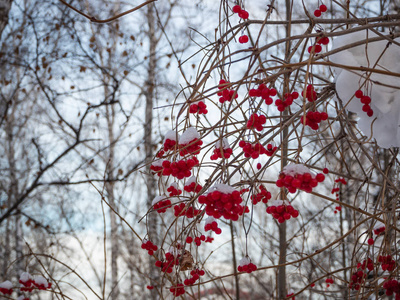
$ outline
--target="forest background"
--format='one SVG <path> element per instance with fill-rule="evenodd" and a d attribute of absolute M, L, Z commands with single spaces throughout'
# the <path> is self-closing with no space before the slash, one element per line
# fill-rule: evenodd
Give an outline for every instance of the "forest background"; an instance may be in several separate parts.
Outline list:
<path fill-rule="evenodd" d="M 335 1 L 171 1 L 96 1 L 0 0 L 1 67 L 0 86 L 0 282 L 12 281 L 13 293 L 0 296 L 11 299 L 173 299 L 180 284 L 186 286 L 182 297 L 189 299 L 288 299 L 294 295 L 302 299 L 377 299 L 387 294 L 399 294 L 398 267 L 399 170 L 397 132 L 399 118 L 400 4 L 393 0 Z M 239 191 L 242 201 L 239 219 L 226 215 L 210 219 L 209 203 L 201 197 L 216 191 L 232 195 L 232 189 Z M 278 183 L 293 165 L 305 167 L 312 177 L 324 174 L 317 187 L 290 189 L 291 181 Z M 53 285 L 45 290 L 22 291 L 18 281 L 23 272 L 46 278 Z M 196 162 L 182 178 L 166 171 L 165 162 L 187 161 L 195 158 Z M 290 206 L 297 211 L 281 220 L 266 207 Z M 267 151 L 252 157 L 240 142 L 263 145 Z M 359 90 L 371 99 L 372 117 L 361 105 L 355 92 Z M 155 263 L 168 261 L 168 252 L 178 258 L 170 273 L 162 270 Z M 204 274 L 193 284 L 183 284 L 193 270 L 203 270 Z M 309 112 L 324 112 L 328 116 L 313 126 Z M 159 248 L 150 256 L 142 245 L 149 240 Z M 222 233 L 207 231 L 204 225 L 217 222 Z M 237 270 L 251 262 L 259 269 L 249 273 Z M 353 73 L 354 86 L 337 76 Z M 260 86 L 268 89 L 268 96 L 257 94 Z M 259 129 L 255 120 L 262 115 L 266 118 Z M 194 191 L 185 189 L 192 181 L 199 186 Z M 182 193 L 170 197 L 171 185 Z M 200 110 L 200 103 L 207 104 L 207 114 Z M 189 244 L 188 237 L 198 240 Z"/>

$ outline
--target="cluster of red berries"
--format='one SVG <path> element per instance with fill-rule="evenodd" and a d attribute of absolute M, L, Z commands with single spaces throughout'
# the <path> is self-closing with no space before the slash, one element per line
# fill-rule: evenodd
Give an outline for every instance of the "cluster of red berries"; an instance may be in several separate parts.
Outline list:
<path fill-rule="evenodd" d="M 262 201 L 263 203 L 267 204 L 269 200 L 270 200 L 272 196 L 270 192 L 262 185 L 259 186 L 260 192 L 256 194 L 251 196 L 251 198 L 253 205 L 255 205 L 260 202 Z"/>
<path fill-rule="evenodd" d="M 165 161 L 160 159 L 155 161 L 150 165 L 150 169 L 155 173 L 152 174 L 158 174 L 156 175 L 161 176 L 163 172 L 163 165 L 162 167 L 163 162 Z"/>
<path fill-rule="evenodd" d="M 163 145 L 163 149 L 165 152 L 170 150 L 174 149 L 175 145 L 176 145 L 177 141 L 172 139 L 167 138 L 167 140 L 166 138 Z"/>
<path fill-rule="evenodd" d="M 9 281 L 5 281 L 5 282 L 0 283 L 0 293 L 3 293 L 5 295 L 11 295 L 13 291 L 12 286 L 13 288 L 13 284 Z"/>
<path fill-rule="evenodd" d="M 321 5 L 320 6 L 318 10 L 317 8 L 314 12 L 314 16 L 316 17 L 320 17 L 322 14 L 323 13 L 327 11 L 327 6 L 323 4 Z"/>
<path fill-rule="evenodd" d="M 278 111 L 282 112 L 288 107 L 293 104 L 293 101 L 299 97 L 299 93 L 295 91 L 295 92 L 285 94 L 284 96 L 284 100 L 278 99 L 275 101 L 275 105 L 277 106 Z"/>
<path fill-rule="evenodd" d="M 240 5 L 236 5 L 234 6 L 233 6 L 232 10 L 233 12 L 238 14 L 239 17 L 245 20 L 248 19 L 249 15 L 249 14 L 246 10 L 242 9 Z"/>
<path fill-rule="evenodd" d="M 299 216 L 299 212 L 295 209 L 289 204 L 287 204 L 286 200 L 285 202 L 281 200 L 276 200 L 268 207 L 267 207 L 266 211 L 267 213 L 272 215 L 274 219 L 275 219 L 280 223 L 284 223 L 287 219 L 288 221 L 291 217 L 296 218 Z"/>
<path fill-rule="evenodd" d="M 202 114 L 206 114 L 208 113 L 207 106 L 203 101 L 199 101 L 198 103 L 194 103 L 190 105 L 189 109 L 189 113 L 196 114 L 194 113 Z"/>
<path fill-rule="evenodd" d="M 286 298 L 292 297 L 290 298 L 293 300 L 295 300 L 294 293 L 293 289 L 292 291 L 291 289 L 286 296 Z"/>
<path fill-rule="evenodd" d="M 335 183 L 340 183 L 344 185 L 347 185 L 347 181 L 343 178 L 337 178 L 335 181 Z"/>
<path fill-rule="evenodd" d="M 324 281 L 327 283 L 327 287 L 330 287 L 330 284 L 333 284 L 334 282 L 333 278 L 328 278 Z"/>
<path fill-rule="evenodd" d="M 213 153 L 210 158 L 212 160 L 217 160 L 219 158 L 223 158 L 227 159 L 232 155 L 233 151 L 231 148 L 218 148 L 216 147 L 213 152 Z"/>
<path fill-rule="evenodd" d="M 238 38 L 239 43 L 244 44 L 248 42 L 249 41 L 249 37 L 247 35 L 243 35 Z"/>
<path fill-rule="evenodd" d="M 199 247 L 201 244 L 201 242 L 206 242 L 206 238 L 205 235 L 200 235 L 202 236 L 198 236 L 193 239 L 191 236 L 188 236 L 186 239 L 186 243 L 190 244 L 194 241 L 195 245 Z"/>
<path fill-rule="evenodd" d="M 23 292 L 32 292 L 33 289 L 35 285 L 35 282 L 30 274 L 26 272 L 25 272 L 20 275 L 19 283 L 24 286 L 19 289 Z"/>
<path fill-rule="evenodd" d="M 167 188 L 167 192 L 168 192 L 170 197 L 177 196 L 181 195 L 182 194 L 182 190 L 178 189 L 177 187 L 178 187 L 176 182 L 175 182 L 173 183 L 172 183 L 170 187 Z"/>
<path fill-rule="evenodd" d="M 197 209 L 196 209 L 191 206 L 186 209 L 184 208 L 186 207 L 185 203 L 181 203 L 174 206 L 174 214 L 176 217 L 185 216 L 188 218 L 193 218 L 201 213 L 201 210 Z"/>
<path fill-rule="evenodd" d="M 257 159 L 260 155 L 265 154 L 268 156 L 272 156 L 277 149 L 277 147 L 270 144 L 267 145 L 267 148 L 263 148 L 265 147 L 259 143 L 255 143 L 253 144 L 249 142 L 245 142 L 243 140 L 239 142 L 239 148 L 240 146 L 243 150 L 245 158 L 246 157 L 250 157 L 254 159 Z"/>
<path fill-rule="evenodd" d="M 386 229 L 384 224 L 380 224 L 376 226 L 373 230 L 374 234 L 378 236 L 383 234 L 385 232 L 385 228 Z"/>
<path fill-rule="evenodd" d="M 388 296 L 395 294 L 395 299 L 398 300 L 400 299 L 400 284 L 397 280 L 393 279 L 387 281 L 383 284 L 383 288 L 386 290 L 385 293 Z"/>
<path fill-rule="evenodd" d="M 274 88 L 268 89 L 265 84 L 260 84 L 257 89 L 250 89 L 249 92 L 249 96 L 252 97 L 260 97 L 264 100 L 267 105 L 271 105 L 273 103 L 273 99 L 271 97 L 275 96 L 277 95 L 277 91 Z"/>
<path fill-rule="evenodd" d="M 364 280 L 367 275 L 366 269 L 367 267 L 368 271 L 372 271 L 374 268 L 374 264 L 372 260 L 373 259 L 368 258 L 362 261 L 362 264 L 360 261 L 357 265 L 357 271 L 352 275 L 351 280 L 349 286 L 350 289 L 359 290 Z"/>
<path fill-rule="evenodd" d="M 277 187 L 286 187 L 290 193 L 296 193 L 297 189 L 302 190 L 311 194 L 313 187 L 314 189 L 317 185 L 325 180 L 325 176 L 323 173 L 319 173 L 316 175 L 311 174 L 307 167 L 300 165 L 296 165 L 292 164 L 285 167 L 283 171 L 280 173 L 279 178 L 276 182 Z"/>
<path fill-rule="evenodd" d="M 179 179 L 182 179 L 186 177 L 190 177 L 192 174 L 191 170 L 196 166 L 200 163 L 196 157 L 192 157 L 192 158 L 185 160 L 180 160 L 175 162 L 171 162 L 167 160 L 164 160 L 162 164 L 163 170 L 162 169 L 162 174 L 163 176 L 167 176 L 171 175 Z"/>
<path fill-rule="evenodd" d="M 230 83 L 229 82 L 224 80 L 225 79 L 221 79 L 218 86 L 219 92 L 216 94 L 220 97 L 219 100 L 220 103 L 224 103 L 225 101 L 229 101 L 229 102 L 233 99 L 239 98 L 238 97 L 238 95 L 234 90 L 226 88 Z"/>
<path fill-rule="evenodd" d="M 363 262 L 359 262 L 357 265 L 357 268 L 360 269 L 365 270 L 366 268 L 370 271 L 372 271 L 374 268 L 374 264 L 371 258 L 366 258 L 368 259 L 364 259 Z"/>
<path fill-rule="evenodd" d="M 266 116 L 262 115 L 259 116 L 259 115 L 255 113 L 251 115 L 246 125 L 247 129 L 255 129 L 258 131 L 262 131 L 263 129 L 263 124 L 267 123 L 266 122 Z"/>
<path fill-rule="evenodd" d="M 368 96 L 364 95 L 362 91 L 361 90 L 357 90 L 355 93 L 355 97 L 360 99 L 360 101 L 363 105 L 362 110 L 363 111 L 370 117 L 374 116 L 373 115 L 373 111 L 371 107 L 370 108 L 371 98 Z"/>
<path fill-rule="evenodd" d="M 206 232 L 212 230 L 210 231 L 214 231 L 218 235 L 222 233 L 221 227 L 220 229 L 218 226 L 218 224 L 213 217 L 209 217 L 206 219 L 206 223 L 204 229 Z"/>
<path fill-rule="evenodd" d="M 38 290 L 46 290 L 51 288 L 52 284 L 53 283 L 48 282 L 47 279 L 42 276 L 35 276 L 34 280 L 31 279 L 33 278 L 29 275 L 30 274 L 25 272 L 21 274 L 19 282 L 23 285 L 25 286 L 19 290 L 24 291 L 31 292 L 35 286 Z M 25 279 L 30 278 L 27 280 Z"/>
<path fill-rule="evenodd" d="M 396 262 L 392 259 L 391 255 L 383 256 L 380 255 L 378 258 L 378 262 L 381 263 L 381 267 L 383 271 L 393 271 L 396 265 Z"/>
<path fill-rule="evenodd" d="M 237 269 L 238 269 L 239 272 L 245 272 L 250 273 L 257 270 L 257 266 L 255 264 L 251 263 L 250 259 L 247 257 L 243 257 L 245 258 L 242 258 L 239 265 Z"/>
<path fill-rule="evenodd" d="M 182 283 L 178 283 L 180 284 L 177 284 L 177 286 L 172 287 L 169 289 L 172 294 L 175 296 L 173 297 L 178 297 L 184 294 L 185 294 L 184 285 Z"/>
<path fill-rule="evenodd" d="M 367 275 L 363 270 L 359 270 L 352 274 L 351 279 L 349 284 L 349 288 L 357 291 L 360 289 L 361 285 L 364 281 L 364 280 Z"/>
<path fill-rule="evenodd" d="M 152 201 L 154 202 L 153 207 L 153 209 L 157 211 L 159 213 L 165 213 L 168 208 L 172 206 L 170 200 L 165 198 L 160 200 L 158 198 L 157 201 Z"/>
<path fill-rule="evenodd" d="M 188 154 L 195 155 L 199 154 L 203 143 L 203 141 L 197 138 L 192 140 L 189 143 L 185 144 L 179 144 L 180 151 L 180 155 L 183 156 Z"/>
<path fill-rule="evenodd" d="M 335 206 L 334 214 L 336 214 L 342 210 L 342 207 L 340 206 Z"/>
<path fill-rule="evenodd" d="M 205 242 L 206 243 L 212 243 L 214 239 L 215 238 L 210 237 L 212 236 L 207 236 Z"/>
<path fill-rule="evenodd" d="M 204 276 L 206 271 L 199 269 L 196 268 L 190 272 L 191 277 L 187 279 L 184 280 L 184 284 L 187 286 L 195 284 L 198 279 L 199 281 L 200 276 Z"/>
<path fill-rule="evenodd" d="M 159 248 L 155 245 L 149 240 L 143 239 L 142 243 L 141 248 L 147 250 L 149 255 L 153 255 L 155 250 L 156 252 L 158 249 Z"/>
<path fill-rule="evenodd" d="M 320 53 L 322 51 L 322 47 L 321 44 L 323 44 L 325 45 L 329 43 L 329 38 L 325 37 L 318 39 L 314 45 L 308 47 L 308 53 Z"/>
<path fill-rule="evenodd" d="M 328 119 L 328 115 L 326 112 L 322 112 L 314 111 L 316 112 L 310 111 L 308 111 L 306 115 L 301 118 L 301 123 L 312 128 L 314 130 L 318 130 L 319 128 L 319 123 Z"/>
<path fill-rule="evenodd" d="M 158 260 L 155 262 L 155 266 L 161 268 L 162 272 L 167 273 L 172 273 L 174 265 L 178 265 L 179 263 L 179 254 L 177 258 L 175 258 L 173 254 L 168 252 L 168 253 L 165 254 L 165 261 L 162 261 Z"/>
<path fill-rule="evenodd" d="M 201 191 L 202 187 L 202 186 L 196 183 L 196 181 L 195 177 L 191 177 L 194 178 L 194 181 L 192 181 L 189 179 L 186 183 L 184 187 L 184 190 L 187 192 L 195 192 L 197 193 Z"/>
<path fill-rule="evenodd" d="M 336 200 L 339 201 L 339 195 L 340 187 L 335 187 L 331 189 L 331 194 L 335 194 Z M 347 184 L 347 183 L 344 178 L 339 178 L 335 180 L 335 183 L 342 184 Z M 336 214 L 341 211 L 342 207 L 340 206 L 336 206 L 335 209 L 334 213 Z M 325 167 L 324 172 L 326 174 L 329 172 L 328 169 L 327 169 Z M 326 172 L 325 172 L 325 168 L 326 170 L 328 171 Z"/>
<path fill-rule="evenodd" d="M 201 195 L 198 200 L 200 204 L 205 204 L 206 206 L 205 211 L 207 215 L 212 216 L 217 219 L 221 218 L 223 216 L 226 220 L 230 220 L 237 221 L 242 214 L 249 211 L 248 207 L 243 207 L 241 204 L 243 200 L 240 193 L 229 186 L 222 184 L 218 184 L 214 186 L 215 191 L 211 192 L 206 195 Z"/>
<path fill-rule="evenodd" d="M 315 90 L 313 85 L 309 84 L 308 86 L 307 84 L 306 91 L 306 99 L 310 102 L 314 102 L 317 98 L 317 94 Z"/>

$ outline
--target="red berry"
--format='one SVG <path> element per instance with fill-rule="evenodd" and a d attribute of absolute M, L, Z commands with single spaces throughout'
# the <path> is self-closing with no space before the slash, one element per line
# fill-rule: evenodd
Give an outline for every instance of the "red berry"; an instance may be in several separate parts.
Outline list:
<path fill-rule="evenodd" d="M 361 90 L 357 90 L 355 93 L 355 97 L 357 98 L 361 98 L 363 96 L 363 92 Z"/>
<path fill-rule="evenodd" d="M 249 13 L 245 10 L 241 10 L 238 14 L 239 17 L 245 20 L 249 18 Z"/>
<path fill-rule="evenodd" d="M 328 174 L 329 172 L 328 168 L 324 168 L 323 171 L 324 174 Z"/>
<path fill-rule="evenodd" d="M 314 16 L 316 17 L 320 17 L 321 15 L 321 10 L 318 9 L 314 11 Z"/>
<path fill-rule="evenodd" d="M 248 42 L 249 40 L 249 39 L 247 35 L 242 35 L 244 36 L 240 36 L 238 40 L 240 42 L 238 43 L 242 43 L 243 44 Z"/>
<path fill-rule="evenodd" d="M 240 5 L 235 5 L 234 7 L 233 5 L 232 11 L 235 13 L 240 13 L 242 10 Z"/>
<path fill-rule="evenodd" d="M 320 4 L 319 10 L 322 12 L 326 12 L 327 10 L 327 6 L 323 4 L 321 6 Z"/>

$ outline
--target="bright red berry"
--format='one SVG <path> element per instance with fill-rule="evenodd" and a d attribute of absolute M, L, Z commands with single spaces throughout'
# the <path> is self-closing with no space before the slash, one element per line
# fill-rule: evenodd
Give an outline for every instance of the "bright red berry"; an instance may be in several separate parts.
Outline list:
<path fill-rule="evenodd" d="M 239 43 L 243 44 L 248 42 L 249 40 L 248 36 L 247 35 L 244 35 L 240 36 L 238 40 L 239 42 Z"/>
<path fill-rule="evenodd" d="M 321 15 L 321 10 L 318 9 L 314 11 L 314 16 L 316 17 L 320 17 Z"/>

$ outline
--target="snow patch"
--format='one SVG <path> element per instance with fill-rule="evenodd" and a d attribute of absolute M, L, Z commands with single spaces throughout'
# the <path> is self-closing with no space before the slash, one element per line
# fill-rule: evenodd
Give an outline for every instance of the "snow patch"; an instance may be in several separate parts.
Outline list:
<path fill-rule="evenodd" d="M 181 145 L 185 145 L 189 143 L 195 139 L 200 139 L 200 135 L 194 127 L 190 127 L 183 133 L 179 139 L 179 144 Z"/>
<path fill-rule="evenodd" d="M 218 191 L 222 193 L 223 194 L 230 194 L 237 190 L 234 189 L 234 188 L 228 185 L 224 184 L 215 184 L 214 186 L 210 188 L 209 192 L 212 193 L 210 192 Z"/>
<path fill-rule="evenodd" d="M 7 280 L 8 281 L 5 281 L 1 283 L 0 284 L 0 288 L 7 289 L 9 290 L 13 288 L 13 286 L 12 282 Z"/>
<path fill-rule="evenodd" d="M 28 273 L 27 272 L 23 272 L 22 274 L 21 272 L 20 279 L 18 279 L 22 282 L 26 282 L 30 280 L 32 280 L 32 276 Z"/>
<path fill-rule="evenodd" d="M 216 222 L 216 219 L 215 218 L 210 216 L 211 217 L 208 217 L 205 221 L 205 225 L 212 224 L 210 223 Z"/>
<path fill-rule="evenodd" d="M 35 284 L 39 285 L 43 285 L 46 289 L 48 287 L 48 283 L 47 279 L 40 275 L 36 275 L 34 278 L 34 280 Z"/>
<path fill-rule="evenodd" d="M 163 159 L 159 159 L 157 160 L 156 160 L 152 162 L 152 166 L 157 167 L 162 167 L 162 165 L 164 161 Z"/>
<path fill-rule="evenodd" d="M 163 200 L 167 200 L 168 198 L 168 197 L 164 195 L 165 196 L 157 196 L 153 199 L 152 203 L 152 207 L 153 206 L 157 203 Z"/>
<path fill-rule="evenodd" d="M 230 148 L 230 146 L 227 139 L 226 138 L 222 138 L 222 149 L 226 149 Z M 215 148 L 219 149 L 221 146 L 221 140 L 218 140 L 215 144 Z"/>
<path fill-rule="evenodd" d="M 242 267 L 251 263 L 250 259 L 248 257 L 244 257 L 240 260 L 239 265 L 240 266 Z"/>
<path fill-rule="evenodd" d="M 167 139 L 175 141 L 177 141 L 177 137 L 179 140 L 179 135 L 174 131 L 173 130 L 169 130 L 165 135 L 164 142 L 164 144 Z"/>
<path fill-rule="evenodd" d="M 192 183 L 196 183 L 197 181 L 197 180 L 196 176 L 190 176 L 192 177 L 188 177 L 190 178 L 186 181 L 185 186 L 188 186 Z"/>
<path fill-rule="evenodd" d="M 268 201 L 269 206 L 276 206 L 287 205 L 291 205 L 289 204 L 291 203 L 286 200 L 274 200 L 269 202 Z"/>
<path fill-rule="evenodd" d="M 283 173 L 290 176 L 294 176 L 298 174 L 302 174 L 309 173 L 313 175 L 309 168 L 302 164 L 297 164 L 291 163 L 283 168 Z"/>

